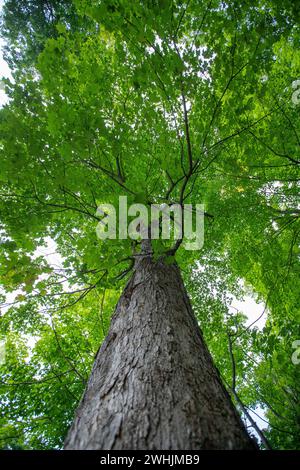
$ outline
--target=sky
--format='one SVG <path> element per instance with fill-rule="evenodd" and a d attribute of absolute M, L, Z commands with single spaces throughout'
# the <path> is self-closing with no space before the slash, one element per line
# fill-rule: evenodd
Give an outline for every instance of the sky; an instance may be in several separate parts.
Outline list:
<path fill-rule="evenodd" d="M 3 58 L 2 49 L 4 45 L 4 42 L 2 38 L 0 38 L 0 46 L 1 50 L 0 55 L 0 75 L 1 79 L 4 78 L 12 78 L 10 70 L 7 64 L 4 60 Z M 0 107 L 1 107 L 6 103 L 8 102 L 8 99 L 4 91 L 0 85 Z M 2 7 L 4 3 L 4 0 L 0 0 L 0 12 L 2 8 Z"/>

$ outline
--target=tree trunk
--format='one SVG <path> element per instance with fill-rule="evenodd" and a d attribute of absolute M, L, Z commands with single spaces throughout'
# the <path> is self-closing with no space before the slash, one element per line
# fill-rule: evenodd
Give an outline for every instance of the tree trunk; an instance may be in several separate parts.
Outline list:
<path fill-rule="evenodd" d="M 256 445 L 249 436 L 223 385 L 202 338 L 201 332 L 196 321 L 177 266 L 165 264 L 162 260 L 155 261 L 149 256 L 141 256 L 136 263 L 134 272 L 119 301 L 112 319 L 109 332 L 98 353 L 84 394 L 65 442 L 65 449 L 126 450 L 132 449 L 155 450 L 245 449 L 255 449 Z"/>

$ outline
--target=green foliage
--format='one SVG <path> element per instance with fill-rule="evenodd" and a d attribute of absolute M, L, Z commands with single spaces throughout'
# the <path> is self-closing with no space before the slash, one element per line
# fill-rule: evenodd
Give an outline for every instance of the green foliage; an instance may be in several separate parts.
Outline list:
<path fill-rule="evenodd" d="M 299 448 L 299 365 L 292 364 L 293 341 L 300 339 L 299 317 L 299 149 L 300 145 L 299 106 L 292 101 L 292 83 L 300 79 L 299 26 L 299 3 L 270 0 L 240 2 L 145 0 L 140 2 L 87 0 L 34 2 L 7 0 L 2 17 L 2 32 L 7 42 L 5 53 L 15 80 L 6 80 L 6 92 L 11 100 L 0 112 L 1 143 L 0 192 L 1 229 L 0 280 L 7 299 L 2 308 L 0 335 L 6 338 L 6 356 L 1 368 L 1 422 L 0 441 L 3 448 L 60 448 L 92 366 L 95 353 L 106 334 L 113 309 L 139 250 L 139 241 L 121 240 L 98 241 L 96 234 L 97 207 L 101 202 L 118 206 L 119 196 L 128 196 L 128 203 L 203 203 L 205 207 L 205 242 L 202 251 L 185 251 L 181 244 L 175 255 L 170 242 L 154 241 L 155 257 L 165 256 L 168 264 L 176 261 L 182 270 L 202 331 L 228 389 L 236 392 L 247 409 L 264 408 L 266 420 L 265 433 L 272 447 L 279 449 Z M 247 324 L 245 316 L 229 308 L 233 297 L 242 298 L 251 291 L 265 306 L 268 321 L 262 330 Z M 35 251 L 51 238 L 64 262 L 59 268 Z"/>

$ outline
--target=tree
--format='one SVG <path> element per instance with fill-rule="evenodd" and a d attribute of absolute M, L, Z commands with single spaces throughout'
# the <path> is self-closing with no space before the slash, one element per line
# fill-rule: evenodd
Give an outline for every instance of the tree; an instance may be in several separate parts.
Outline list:
<path fill-rule="evenodd" d="M 154 261 L 146 248 L 138 259 L 133 276 L 126 287 L 112 319 L 111 328 L 97 356 L 87 387 L 65 445 L 67 449 L 255 449 L 254 445 L 247 434 L 223 386 L 204 344 L 176 265 L 168 265 L 162 260 Z"/>
<path fill-rule="evenodd" d="M 138 3 L 78 0 L 71 2 L 46 2 L 57 13 L 49 16 L 30 2 L 31 16 L 19 9 L 16 28 L 10 21 L 17 3 L 8 1 L 3 20 L 15 83 L 5 82 L 11 102 L 1 110 L 2 150 L 1 180 L 2 282 L 6 292 L 19 291 L 14 303 L 2 318 L 1 330 L 6 336 L 7 359 L 2 368 L 5 411 L 3 441 L 31 448 L 52 448 L 61 445 L 100 342 L 106 337 L 96 357 L 95 365 L 66 444 L 70 447 L 219 448 L 248 448 L 254 445 L 246 433 L 223 386 L 227 388 L 243 416 L 248 408 L 266 407 L 269 425 L 264 442 L 276 448 L 295 448 L 299 439 L 299 402 L 296 397 L 299 369 L 291 363 L 293 341 L 299 338 L 298 306 L 299 278 L 299 213 L 297 198 L 299 183 L 299 145 L 297 87 L 300 72 L 299 37 L 299 10 L 296 3 L 276 2 L 196 2 L 146 1 Z M 129 239 L 98 241 L 95 228 L 100 219 L 97 208 L 102 202 L 118 206 L 119 196 L 128 196 L 128 203 L 205 203 L 205 243 L 201 251 L 185 251 L 183 244 L 153 240 L 145 255 L 140 240 L 133 244 Z M 241 313 L 229 314 L 230 295 L 242 296 L 250 287 L 264 304 L 269 317 L 263 332 L 249 327 Z M 56 268 L 34 254 L 37 247 L 46 243 L 47 237 L 53 239 L 64 260 L 63 267 Z M 181 279 L 180 268 L 199 323 L 223 378 L 218 376 L 199 332 Z M 27 360 L 26 335 L 38 337 L 30 356 Z M 107 335 L 112 307 L 125 284 Z M 138 354 L 129 340 L 140 342 Z M 111 402 L 119 412 L 110 415 Z M 263 372 L 267 366 L 272 372 L 267 378 Z M 12 50 L 18 41 L 18 58 Z M 99 418 L 100 424 L 88 418 L 92 415 Z M 95 402 L 99 389 L 102 401 Z"/>

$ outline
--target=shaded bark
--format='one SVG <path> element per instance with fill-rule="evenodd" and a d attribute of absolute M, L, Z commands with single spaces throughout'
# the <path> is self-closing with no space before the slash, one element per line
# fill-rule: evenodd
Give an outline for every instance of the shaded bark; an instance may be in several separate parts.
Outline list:
<path fill-rule="evenodd" d="M 119 301 L 112 319 L 109 332 L 97 355 L 86 389 L 65 442 L 65 449 L 145 449 L 174 449 L 181 450 L 204 449 L 255 449 L 256 445 L 249 436 L 223 385 L 203 340 L 202 335 L 194 316 L 177 265 L 165 265 L 162 260 L 153 261 L 150 256 L 141 256 L 136 263 L 134 272 Z"/>

